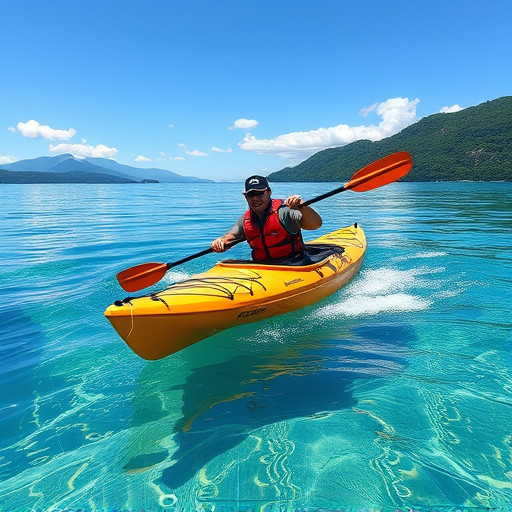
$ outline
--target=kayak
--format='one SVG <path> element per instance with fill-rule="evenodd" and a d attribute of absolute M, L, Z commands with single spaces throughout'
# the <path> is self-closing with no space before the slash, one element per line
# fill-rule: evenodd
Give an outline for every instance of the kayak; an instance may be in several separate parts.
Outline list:
<path fill-rule="evenodd" d="M 350 281 L 357 272 L 362 263 L 366 248 L 365 233 L 359 225 L 355 224 L 322 236 L 306 244 L 311 261 L 307 265 L 265 264 L 244 260 L 223 260 L 209 270 L 173 284 L 161 291 L 138 297 L 128 297 L 109 306 L 105 311 L 105 315 L 119 335 L 136 354 L 147 360 L 161 359 L 215 334 L 232 327 L 287 313 L 312 304 L 332 294 Z"/>

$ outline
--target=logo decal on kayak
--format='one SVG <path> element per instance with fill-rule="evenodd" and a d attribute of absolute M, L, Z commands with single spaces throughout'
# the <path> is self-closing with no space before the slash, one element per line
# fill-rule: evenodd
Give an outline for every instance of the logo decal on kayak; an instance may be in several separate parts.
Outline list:
<path fill-rule="evenodd" d="M 298 278 L 287 282 L 284 282 L 284 285 L 287 287 L 291 285 L 296 284 L 300 282 L 303 282 L 303 280 L 302 278 Z"/>
<path fill-rule="evenodd" d="M 258 315 L 264 312 L 267 308 L 266 307 L 263 307 L 259 308 L 242 312 L 238 315 L 237 319 L 242 318 L 250 317 L 251 316 Z"/>

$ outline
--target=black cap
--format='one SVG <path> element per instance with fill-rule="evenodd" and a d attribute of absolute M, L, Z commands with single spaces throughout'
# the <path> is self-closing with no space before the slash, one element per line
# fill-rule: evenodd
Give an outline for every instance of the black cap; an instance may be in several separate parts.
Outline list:
<path fill-rule="evenodd" d="M 245 184 L 244 195 L 253 190 L 264 190 L 270 187 L 267 180 L 264 176 L 254 175 L 246 179 Z"/>

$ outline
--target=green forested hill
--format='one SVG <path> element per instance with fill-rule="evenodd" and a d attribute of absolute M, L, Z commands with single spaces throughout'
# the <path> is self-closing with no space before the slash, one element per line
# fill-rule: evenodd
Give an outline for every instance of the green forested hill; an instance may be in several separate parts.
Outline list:
<path fill-rule="evenodd" d="M 459 181 L 463 180 L 486 181 L 512 181 L 512 96 L 507 96 L 450 114 L 435 114 L 422 119 L 393 136 L 377 142 L 358 141 L 342 147 L 320 151 L 295 167 L 288 167 L 269 175 L 269 181 L 346 181 L 358 169 L 371 162 L 396 151 L 407 151 L 412 155 L 414 163 L 413 169 L 402 181 Z"/>

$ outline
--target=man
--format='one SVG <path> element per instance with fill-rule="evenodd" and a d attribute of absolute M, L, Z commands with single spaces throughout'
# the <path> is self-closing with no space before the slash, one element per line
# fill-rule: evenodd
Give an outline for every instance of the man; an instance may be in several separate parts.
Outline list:
<path fill-rule="evenodd" d="M 214 240 L 211 245 L 214 252 L 222 252 L 226 250 L 226 246 L 236 241 L 247 240 L 252 250 L 252 259 L 257 262 L 274 263 L 307 263 L 309 259 L 307 255 L 301 233 L 301 229 L 311 230 L 318 229 L 322 224 L 322 220 L 318 213 L 309 206 L 301 207 L 302 200 L 299 195 L 291 195 L 284 201 L 271 198 L 271 190 L 265 177 L 255 175 L 249 177 L 245 182 L 244 194 L 248 204 L 249 208 L 238 220 L 231 230 L 225 235 Z"/>

